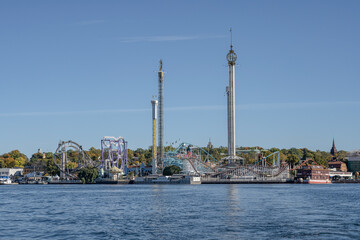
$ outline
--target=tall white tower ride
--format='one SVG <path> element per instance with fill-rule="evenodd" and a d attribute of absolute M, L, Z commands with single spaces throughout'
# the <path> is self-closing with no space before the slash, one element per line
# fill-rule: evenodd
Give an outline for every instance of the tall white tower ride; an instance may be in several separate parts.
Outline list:
<path fill-rule="evenodd" d="M 228 128 L 228 157 L 225 159 L 228 159 L 229 163 L 234 162 L 234 161 L 239 158 L 236 156 L 235 125 L 235 64 L 237 57 L 233 49 L 232 40 L 232 31 L 230 28 L 231 37 L 231 41 L 230 50 L 226 57 L 228 62 L 229 72 L 229 84 L 226 88 L 227 96 L 227 106 Z"/>
<path fill-rule="evenodd" d="M 157 154 L 156 137 L 156 129 L 157 113 L 157 109 L 158 101 L 154 99 L 151 101 L 152 105 L 152 121 L 153 127 L 152 125 L 153 131 L 153 138 L 152 155 L 152 174 L 156 174 L 157 172 Z"/>

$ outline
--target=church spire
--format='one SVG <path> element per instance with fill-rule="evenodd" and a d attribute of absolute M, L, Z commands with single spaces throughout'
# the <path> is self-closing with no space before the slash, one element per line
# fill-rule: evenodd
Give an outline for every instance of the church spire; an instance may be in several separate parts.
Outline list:
<path fill-rule="evenodd" d="M 337 152 L 337 150 L 335 146 L 334 138 L 333 137 L 333 142 L 331 150 L 330 149 L 330 154 L 335 158 L 336 158 Z"/>

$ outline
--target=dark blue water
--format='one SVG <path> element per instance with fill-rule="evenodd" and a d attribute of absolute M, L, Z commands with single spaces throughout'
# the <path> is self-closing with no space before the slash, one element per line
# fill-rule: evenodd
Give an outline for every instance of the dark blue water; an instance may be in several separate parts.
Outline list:
<path fill-rule="evenodd" d="M 360 239 L 360 184 L 304 185 L 292 185 L 287 185 L 22 185 L 0 186 L 0 239 Z"/>

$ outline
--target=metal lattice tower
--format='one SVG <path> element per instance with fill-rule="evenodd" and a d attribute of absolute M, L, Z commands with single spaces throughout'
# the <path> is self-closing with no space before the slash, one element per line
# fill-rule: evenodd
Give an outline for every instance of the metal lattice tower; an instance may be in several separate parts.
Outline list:
<path fill-rule="evenodd" d="M 159 144 L 159 156 L 158 160 L 162 160 L 164 156 L 164 98 L 163 94 L 164 86 L 164 73 L 162 70 L 162 60 L 160 60 L 160 68 L 158 72 L 159 93 L 159 127 L 158 134 Z"/>

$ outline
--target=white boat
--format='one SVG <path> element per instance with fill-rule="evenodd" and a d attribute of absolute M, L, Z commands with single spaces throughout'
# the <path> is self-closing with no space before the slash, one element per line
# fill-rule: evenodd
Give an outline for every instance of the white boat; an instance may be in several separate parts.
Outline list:
<path fill-rule="evenodd" d="M 0 185 L 7 185 L 18 184 L 16 183 L 12 183 L 11 179 L 9 178 L 0 178 Z"/>

